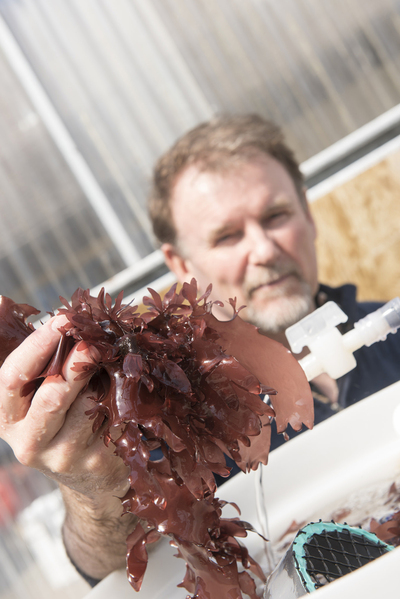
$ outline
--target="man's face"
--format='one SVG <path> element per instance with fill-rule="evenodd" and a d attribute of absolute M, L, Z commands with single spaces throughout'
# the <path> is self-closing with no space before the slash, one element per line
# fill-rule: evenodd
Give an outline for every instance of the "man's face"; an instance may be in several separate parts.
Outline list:
<path fill-rule="evenodd" d="M 260 155 L 256 159 L 238 164 L 222 173 L 202 171 L 196 165 L 188 167 L 178 178 L 174 188 L 171 209 L 178 236 L 178 250 L 174 260 L 169 264 L 181 281 L 195 277 L 202 292 L 211 282 L 213 286 L 211 298 L 223 301 L 226 307 L 213 312 L 220 318 L 232 317 L 232 311 L 226 300 L 237 297 L 237 306 L 246 305 L 240 316 L 260 327 L 265 334 L 276 335 L 314 309 L 313 298 L 317 290 L 317 269 L 314 243 L 315 229 L 311 215 L 301 204 L 292 179 L 281 164 L 270 156 Z"/>

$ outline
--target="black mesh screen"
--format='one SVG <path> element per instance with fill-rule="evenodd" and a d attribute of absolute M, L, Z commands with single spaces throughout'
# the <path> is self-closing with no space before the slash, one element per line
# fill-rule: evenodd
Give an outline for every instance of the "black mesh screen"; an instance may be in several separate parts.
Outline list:
<path fill-rule="evenodd" d="M 314 582 L 316 589 L 366 564 L 387 552 L 385 545 L 379 543 L 378 538 L 376 543 L 360 534 L 354 534 L 347 530 L 334 530 L 315 534 L 303 545 L 306 558 L 306 570 Z"/>

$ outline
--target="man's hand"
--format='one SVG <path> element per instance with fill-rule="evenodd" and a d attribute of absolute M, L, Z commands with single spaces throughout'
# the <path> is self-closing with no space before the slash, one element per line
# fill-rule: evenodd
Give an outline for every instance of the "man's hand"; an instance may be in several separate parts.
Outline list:
<path fill-rule="evenodd" d="M 59 483 L 64 496 L 67 512 L 64 534 L 67 549 L 74 562 L 86 573 L 99 579 L 116 567 L 122 566 L 125 553 L 125 540 L 136 520 L 130 515 L 121 516 L 122 508 L 118 498 L 123 496 L 129 487 L 128 470 L 120 458 L 113 454 L 113 445 L 106 447 L 101 436 L 102 430 L 92 431 L 93 422 L 86 414 L 94 405 L 89 388 L 85 389 L 89 379 L 75 380 L 78 374 L 70 369 L 78 362 L 92 362 L 88 349 L 80 349 L 79 344 L 73 348 L 64 365 L 62 375 L 47 377 L 36 392 L 24 397 L 20 392 L 25 383 L 39 376 L 55 351 L 61 335 L 59 329 L 66 321 L 63 316 L 53 318 L 30 335 L 8 356 L 0 370 L 0 435 L 12 448 L 17 459 L 23 464 L 39 470 Z M 114 545 L 122 547 L 117 556 L 114 546 L 113 554 L 117 561 L 106 556 L 102 560 L 99 552 L 101 545 L 107 552 L 106 537 L 112 536 L 111 530 L 115 531 Z M 91 565 L 86 553 L 95 554 L 95 561 Z"/>

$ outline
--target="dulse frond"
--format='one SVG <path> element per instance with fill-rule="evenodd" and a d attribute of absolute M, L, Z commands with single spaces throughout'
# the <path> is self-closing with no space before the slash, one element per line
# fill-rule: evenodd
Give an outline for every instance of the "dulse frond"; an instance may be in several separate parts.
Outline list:
<path fill-rule="evenodd" d="M 238 564 L 262 578 L 263 573 L 236 537 L 245 537 L 252 526 L 236 518 L 222 519 L 222 509 L 226 503 L 216 497 L 215 472 L 226 477 L 229 473 L 224 456 L 230 455 L 245 472 L 268 459 L 271 420 L 276 417 L 279 430 L 284 430 L 289 422 L 296 428 L 312 424 L 312 399 L 307 382 L 296 360 L 282 346 L 259 334 L 255 328 L 239 318 L 235 299 L 228 300 L 233 309 L 232 321 L 220 322 L 212 316 L 211 285 L 198 300 L 195 279 L 184 284 L 179 294 L 175 284 L 163 298 L 151 288 L 143 302 L 149 311 L 139 316 L 136 306 L 123 305 L 121 293 L 113 306 L 110 296 L 102 289 L 97 297 L 90 296 L 89 290 L 78 289 L 60 311 L 69 320 L 63 329 L 63 339 L 83 343 L 90 349 L 95 364 L 85 363 L 75 368 L 79 379 L 91 374 L 91 385 L 97 404 L 88 414 L 97 430 L 108 419 L 103 433 L 105 443 L 114 443 L 116 453 L 129 468 L 131 488 L 121 500 L 125 512 L 131 512 L 147 523 L 147 530 L 139 524 L 128 540 L 127 564 L 129 581 L 136 590 L 140 589 L 147 563 L 146 544 L 166 534 L 188 565 L 182 585 L 197 598 L 242 597 L 242 592 L 256 599 L 255 583 L 247 571 L 239 573 Z M 7 348 L 8 353 L 32 331 L 24 321 L 32 308 L 20 307 L 4 297 L 0 306 L 0 335 L 13 327 L 18 332 Z M 49 374 L 59 369 L 61 357 L 66 358 L 64 345 L 49 367 Z M 262 401 L 260 392 L 275 397 L 273 408 Z M 155 460 L 150 452 L 156 448 L 162 448 L 162 457 Z M 116 427 L 122 427 L 119 436 L 115 438 Z M 48 374 L 44 371 L 39 382 Z"/>

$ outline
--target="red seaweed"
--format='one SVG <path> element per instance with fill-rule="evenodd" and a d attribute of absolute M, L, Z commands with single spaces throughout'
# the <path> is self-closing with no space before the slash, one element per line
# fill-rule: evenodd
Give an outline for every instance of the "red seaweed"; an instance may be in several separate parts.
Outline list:
<path fill-rule="evenodd" d="M 226 503 L 217 498 L 214 474 L 229 476 L 225 456 L 230 456 L 245 473 L 268 461 L 271 421 L 276 418 L 278 432 L 284 432 L 288 424 L 298 431 L 304 424 L 311 429 L 313 421 L 312 397 L 305 377 L 295 358 L 281 345 L 259 334 L 256 328 L 241 319 L 232 299 L 233 319 L 227 322 L 218 321 L 212 314 L 212 302 L 207 301 L 212 287 L 198 300 L 195 279 L 189 284 L 185 283 L 178 294 L 174 285 L 162 299 L 155 291 L 149 289 L 151 297 L 143 299 L 148 312 L 139 315 L 136 306 L 122 304 L 122 292 L 113 304 L 110 296 L 102 290 L 98 297 L 91 297 L 89 290 L 78 289 L 59 312 L 67 317 L 68 323 L 61 329 L 62 335 L 58 355 L 36 381 L 28 382 L 28 393 L 50 373 L 60 372 L 70 341 L 85 342 L 96 362 L 76 365 L 77 378 L 91 375 L 91 388 L 96 391 L 96 405 L 88 414 L 96 431 L 107 420 L 103 435 L 105 444 L 113 443 L 117 454 L 129 468 L 130 489 L 121 499 L 125 513 L 134 513 L 141 520 L 127 540 L 127 569 L 129 581 L 135 590 L 140 590 L 147 564 L 146 544 L 154 542 L 162 535 L 167 535 L 186 563 L 186 574 L 181 585 L 199 599 L 228 597 L 241 598 L 243 593 L 257 599 L 255 583 L 248 570 L 263 579 L 264 574 L 237 538 L 245 537 L 252 526 L 238 518 L 223 519 L 222 510 Z M 2 346 L 4 357 L 34 329 L 24 323 L 27 316 L 38 312 L 30 307 L 18 305 L 4 297 L 0 309 L 0 336 L 5 342 Z M 9 334 L 16 319 L 15 328 L 24 332 L 20 336 Z M 262 400 L 260 394 L 269 395 L 272 406 Z"/>
<path fill-rule="evenodd" d="M 33 325 L 26 323 L 26 318 L 32 315 L 38 315 L 40 311 L 26 304 L 17 304 L 11 299 L 4 296 L 0 296 L 0 366 L 5 359 L 34 329 Z"/>

